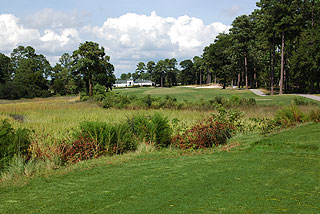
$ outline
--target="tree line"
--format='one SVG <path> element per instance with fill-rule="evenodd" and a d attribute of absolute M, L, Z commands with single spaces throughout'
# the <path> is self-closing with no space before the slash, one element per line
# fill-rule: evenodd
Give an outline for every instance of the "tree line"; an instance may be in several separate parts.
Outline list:
<path fill-rule="evenodd" d="M 183 60 L 179 64 L 175 58 L 146 62 L 139 62 L 135 72 L 121 75 L 121 79 L 140 79 L 151 80 L 161 87 L 166 86 L 218 83 L 222 84 L 225 88 L 229 86 L 237 86 L 244 89 L 261 87 L 270 89 L 271 93 L 320 93 L 320 0 L 260 0 L 257 4 L 258 8 L 249 15 L 240 15 L 232 22 L 232 26 L 229 32 L 219 34 L 211 44 L 205 47 L 201 56 L 196 56 L 192 59 Z M 114 68 L 110 62 L 110 57 L 105 54 L 104 48 L 93 42 L 84 42 L 71 56 L 67 53 L 63 54 L 56 65 L 52 67 L 44 55 L 36 53 L 35 49 L 29 46 L 25 47 L 21 46 L 14 49 L 10 57 L 0 53 L 0 99 L 10 99 L 44 97 L 54 94 L 66 95 L 86 91 L 90 97 L 93 92 L 93 85 L 98 84 L 103 85 L 110 89 L 115 81 Z"/>
<path fill-rule="evenodd" d="M 121 80 L 132 79 L 138 79 L 151 80 L 155 82 L 158 86 L 163 87 L 169 87 L 179 85 L 191 85 L 207 83 L 211 83 L 211 79 L 207 81 L 207 77 L 203 77 L 204 73 L 203 60 L 201 57 L 195 56 L 192 61 L 191 59 L 184 60 L 179 63 L 177 61 L 175 58 L 169 59 L 159 60 L 156 64 L 154 61 L 144 62 L 138 62 L 136 70 L 132 73 L 125 73 L 121 74 L 120 78 Z M 179 64 L 180 69 L 178 67 Z"/>
<path fill-rule="evenodd" d="M 23 98 L 46 97 L 56 94 L 65 95 L 72 94 L 76 94 L 82 91 L 86 91 L 88 95 L 92 96 L 94 84 L 100 84 L 106 86 L 107 89 L 111 89 L 115 80 L 113 64 L 109 63 L 110 57 L 105 54 L 104 48 L 93 42 L 86 42 L 80 45 L 78 49 L 74 51 L 72 55 L 66 53 L 61 56 L 58 63 L 53 68 L 49 63 L 45 56 L 41 54 L 37 54 L 34 48 L 30 46 L 25 47 L 19 46 L 13 50 L 10 57 L 0 53 L 0 99 L 16 99 Z"/>
<path fill-rule="evenodd" d="M 260 0 L 257 4 L 258 8 L 249 15 L 243 15 L 236 18 L 233 22 L 229 33 L 220 34 L 211 45 L 205 48 L 202 57 L 205 69 L 208 74 L 216 76 L 220 78 L 224 85 L 229 84 L 233 84 L 247 89 L 260 87 L 269 88 L 273 95 L 277 89 L 279 94 L 297 92 L 304 92 L 315 93 L 320 91 L 320 24 L 320 0 Z"/>
<path fill-rule="evenodd" d="M 281 93 L 304 92 L 313 93 L 320 92 L 320 0 L 260 0 L 257 4 L 258 8 L 249 15 L 238 16 L 232 23 L 232 27 L 228 33 L 222 33 L 217 36 L 213 43 L 203 49 L 203 55 L 194 57 L 193 60 L 185 60 L 180 63 L 181 71 L 176 68 L 177 63 L 175 59 L 160 60 L 157 64 L 151 61 L 146 64 L 139 62 L 135 73 L 123 74 L 121 78 L 138 78 L 151 79 L 161 86 L 165 85 L 170 86 L 178 83 L 186 84 L 220 83 L 224 86 L 237 86 L 241 88 L 256 88 L 261 87 L 270 89 L 272 95 L 277 91 Z"/>

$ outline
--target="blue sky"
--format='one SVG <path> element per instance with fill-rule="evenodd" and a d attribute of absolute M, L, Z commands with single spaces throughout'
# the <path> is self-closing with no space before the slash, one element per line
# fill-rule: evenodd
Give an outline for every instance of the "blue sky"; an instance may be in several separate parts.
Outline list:
<path fill-rule="evenodd" d="M 180 60 L 191 58 L 196 55 L 201 55 L 203 48 L 212 42 L 218 33 L 227 31 L 235 17 L 244 14 L 250 14 L 256 7 L 256 0 L 227 0 L 223 1 L 213 0 L 163 0 L 159 1 L 149 0 L 119 0 L 115 1 L 103 0 L 16 0 L 5 1 L 1 0 L 0 15 L 0 53 L 9 54 L 17 45 L 32 45 L 38 53 L 44 53 L 53 65 L 65 51 L 70 53 L 78 47 L 80 43 L 89 40 L 96 42 L 105 47 L 107 54 L 111 56 L 111 62 L 115 65 L 117 77 L 124 72 L 133 72 L 138 61 L 156 60 L 174 57 Z"/>

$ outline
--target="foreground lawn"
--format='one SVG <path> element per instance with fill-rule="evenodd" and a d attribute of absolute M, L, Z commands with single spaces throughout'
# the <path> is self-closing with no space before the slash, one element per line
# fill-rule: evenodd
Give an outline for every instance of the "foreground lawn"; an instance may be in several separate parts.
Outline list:
<path fill-rule="evenodd" d="M 106 157 L 101 159 L 82 163 L 67 169 L 55 171 L 54 175 L 33 178 L 24 185 L 15 186 L 2 184 L 0 191 L 0 207 L 1 213 L 320 213 L 319 201 L 320 195 L 320 124 L 311 124 L 270 136 L 266 138 L 253 135 L 234 138 L 231 143 L 240 145 L 229 152 L 217 151 L 212 153 L 208 152 L 204 154 L 188 153 L 181 155 L 179 151 L 167 150 L 151 153 L 137 153 L 111 158 Z"/>

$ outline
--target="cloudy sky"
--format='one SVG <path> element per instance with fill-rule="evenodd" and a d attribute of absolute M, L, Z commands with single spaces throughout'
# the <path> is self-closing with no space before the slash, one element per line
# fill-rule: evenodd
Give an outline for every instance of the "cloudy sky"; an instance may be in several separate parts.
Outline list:
<path fill-rule="evenodd" d="M 134 72 L 137 63 L 141 61 L 147 62 L 151 60 L 156 61 L 161 59 L 175 57 L 178 61 L 191 58 L 202 53 L 203 48 L 214 41 L 215 36 L 220 32 L 227 31 L 235 17 L 244 14 L 250 14 L 256 7 L 256 0 L 137 0 L 14 0 L 0 0 L 1 4 L 0 11 L 0 53 L 10 54 L 14 48 L 20 45 L 26 46 L 30 45 L 35 48 L 37 52 L 45 55 L 52 65 L 56 63 L 61 55 L 66 52 L 71 53 L 84 41 L 94 41 L 105 47 L 107 55 L 111 56 L 111 62 L 115 67 L 117 76 L 124 72 Z"/>

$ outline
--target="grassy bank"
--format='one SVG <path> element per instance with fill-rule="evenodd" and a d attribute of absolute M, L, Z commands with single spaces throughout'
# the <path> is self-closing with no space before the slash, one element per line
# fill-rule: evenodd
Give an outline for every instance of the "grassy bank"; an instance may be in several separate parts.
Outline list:
<path fill-rule="evenodd" d="M 50 175 L 35 177 L 25 184 L 16 185 L 2 185 L 0 193 L 0 209 L 2 213 L 150 213 L 294 213 L 319 213 L 320 181 L 319 173 L 320 169 L 320 141 L 320 124 L 310 124 L 295 129 L 265 137 L 255 135 L 239 136 L 233 139 L 229 147 L 236 146 L 227 153 L 228 147 L 224 147 L 204 152 L 186 153 L 168 149 L 150 153 L 142 151 L 117 157 L 104 157 L 100 159 L 81 163 L 66 169 L 57 170 Z"/>

